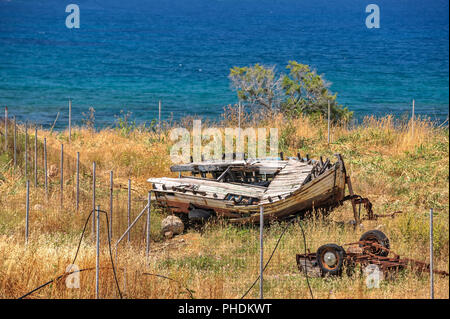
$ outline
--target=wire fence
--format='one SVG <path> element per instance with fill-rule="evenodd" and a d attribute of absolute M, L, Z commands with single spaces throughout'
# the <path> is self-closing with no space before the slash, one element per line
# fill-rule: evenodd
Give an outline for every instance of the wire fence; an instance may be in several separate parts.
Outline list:
<path fill-rule="evenodd" d="M 38 135 L 39 131 L 37 126 L 31 123 L 18 123 L 14 115 L 11 120 L 6 108 L 2 141 L 4 152 L 11 157 L 9 164 L 25 189 L 24 244 L 28 246 L 33 237 L 33 211 L 37 210 L 36 205 L 54 205 L 59 202 L 59 214 L 79 214 L 81 221 L 86 212 L 90 212 L 81 236 L 73 264 L 75 263 L 82 239 L 89 230 L 85 227 L 92 216 L 91 238 L 96 250 L 96 267 L 78 270 L 78 272 L 96 270 L 95 289 L 95 297 L 100 298 L 99 287 L 101 283 L 100 270 L 104 268 L 100 263 L 99 253 L 101 242 L 107 242 L 111 256 L 111 266 L 106 266 L 113 270 L 118 296 L 127 291 L 127 280 L 126 261 L 121 265 L 118 261 L 118 251 L 123 240 L 126 236 L 126 244 L 134 245 L 143 251 L 148 260 L 153 239 L 152 234 L 152 193 L 133 195 L 133 179 L 128 179 L 127 184 L 123 185 L 115 181 L 114 170 L 109 170 L 109 178 L 98 178 L 97 163 L 93 161 L 91 167 L 82 165 L 83 148 L 76 151 L 76 157 L 70 157 L 66 151 L 67 147 L 71 148 L 71 135 L 74 130 L 71 126 L 68 141 L 69 145 L 59 144 L 59 153 L 53 144 L 49 151 L 47 137 Z M 259 275 L 242 296 L 246 297 L 255 285 L 259 282 L 259 297 L 264 298 L 264 281 L 263 274 L 271 261 L 289 225 L 283 228 L 269 258 L 264 264 L 263 246 L 264 238 L 264 220 L 261 219 L 259 237 L 259 260 L 252 265 L 259 270 Z M 116 267 L 122 268 L 123 276 L 123 288 L 120 288 Z M 172 278 L 161 274 L 144 273 L 141 275 L 154 276 L 176 281 Z M 430 228 L 430 252 L 432 261 L 433 244 L 432 226 Z M 431 272 L 430 295 L 434 296 L 431 261 Z M 304 243 L 305 253 L 307 244 L 304 230 L 300 223 Z M 315 297 L 306 275 L 307 284 L 311 298 Z M 67 272 L 56 279 L 58 280 L 75 272 Z M 191 289 L 184 287 L 193 298 L 195 293 Z M 101 224 L 100 212 L 105 216 L 105 222 Z M 167 254 L 165 263 L 171 262 L 171 258 Z M 41 286 L 41 289 L 55 280 L 52 280 Z M 20 211 L 22 206 L 20 204 L 14 209 Z M 430 217 L 430 226 L 432 223 L 432 211 Z M 115 259 L 112 252 L 113 247 L 115 251 Z"/>
<path fill-rule="evenodd" d="M 145 257 L 149 258 L 152 240 L 151 231 L 152 197 L 149 191 L 146 199 L 133 197 L 132 179 L 128 179 L 126 187 L 114 182 L 114 170 L 109 170 L 109 183 L 97 177 L 97 167 L 96 162 L 92 162 L 92 169 L 82 165 L 83 149 L 77 150 L 75 159 L 67 155 L 65 143 L 60 143 L 58 152 L 53 144 L 52 149 L 48 150 L 48 140 L 46 134 L 39 135 L 38 126 L 28 122 L 18 123 L 15 118 L 11 122 L 6 114 L 4 123 L 5 127 L 3 140 L 5 153 L 12 154 L 14 174 L 19 177 L 25 184 L 25 211 L 24 244 L 28 245 L 34 236 L 34 219 L 33 212 L 39 208 L 46 211 L 46 206 L 53 206 L 57 200 L 60 214 L 79 214 L 83 216 L 83 212 L 90 211 L 85 224 L 92 217 L 91 237 L 96 249 L 96 257 L 95 298 L 99 297 L 99 287 L 100 283 L 99 274 L 101 267 L 99 263 L 99 255 L 101 238 L 107 241 L 110 248 L 115 250 L 116 262 L 120 244 L 126 236 L 126 244 L 134 243 L 141 247 L 139 243 L 144 243 Z M 107 216 L 106 225 L 101 226 L 99 220 L 100 211 Z M 157 276 L 171 280 L 175 279 L 160 274 L 144 273 L 144 275 Z M 117 283 L 116 270 L 111 256 L 111 265 Z M 263 271 L 262 247 L 261 245 L 260 271 Z M 85 233 L 89 232 L 84 226 L 80 241 L 85 237 Z M 124 285 L 123 289 L 126 290 L 126 268 L 124 268 Z M 54 280 L 60 279 L 74 272 L 67 272 Z M 87 204 L 90 195 L 92 199 L 90 210 Z M 261 282 L 260 289 L 260 297 L 262 298 L 263 286 Z M 52 280 L 37 288 L 42 288 L 54 281 Z M 261 227 L 260 238 L 260 244 L 262 241 L 263 227 Z M 147 202 L 143 208 L 139 208 L 143 200 Z M 91 268 L 79 270 L 77 272 L 95 270 Z M 33 290 L 20 298 L 25 297 L 38 290 Z M 188 293 L 193 297 L 193 292 L 187 288 Z M 255 282 L 262 279 L 262 272 Z M 118 284 L 118 295 L 122 296 Z M 133 200 L 138 204 L 133 206 Z M 139 209 L 139 214 L 133 214 Z M 103 211 L 101 207 L 109 209 Z M 247 295 L 252 286 L 243 297 Z M 71 129 L 70 135 L 75 130 Z M 77 254 L 80 248 L 78 245 Z"/>

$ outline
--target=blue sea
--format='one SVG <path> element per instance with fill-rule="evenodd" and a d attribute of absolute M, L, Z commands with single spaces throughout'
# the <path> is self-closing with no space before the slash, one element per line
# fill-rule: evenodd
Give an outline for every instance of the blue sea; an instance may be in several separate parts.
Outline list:
<path fill-rule="evenodd" d="M 411 113 L 411 102 L 414 98 L 416 113 L 442 122 L 448 117 L 449 95 L 449 1 L 385 0 L 362 1 L 354 0 L 168 0 L 152 1 L 86 0 L 55 1 L 0 0 L 0 105 L 7 105 L 10 113 L 22 121 L 27 120 L 50 127 L 59 111 L 58 128 L 66 127 L 68 98 L 73 100 L 73 120 L 79 124 L 90 106 L 95 107 L 96 125 L 112 125 L 120 110 L 129 111 L 137 122 L 150 121 L 158 115 L 158 100 L 162 100 L 162 119 L 178 119 L 187 115 L 199 115 L 217 120 L 225 105 L 238 102 L 228 78 L 230 67 L 256 64 L 276 65 L 279 72 L 284 72 L 288 61 L 295 60 L 312 66 L 330 82 L 330 89 L 338 94 L 338 101 L 354 111 L 357 118 L 370 114 L 380 115 L 391 113 L 402 117 Z M 365 8 L 372 2 L 380 7 L 380 28 L 367 29 Z M 68 15 L 65 10 L 69 3 L 78 4 L 80 11 L 80 28 L 67 28 L 65 22 Z"/>

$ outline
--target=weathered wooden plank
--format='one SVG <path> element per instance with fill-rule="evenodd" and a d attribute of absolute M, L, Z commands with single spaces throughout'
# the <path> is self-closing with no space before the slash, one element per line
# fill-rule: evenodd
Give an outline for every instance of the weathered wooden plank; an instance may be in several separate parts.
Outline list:
<path fill-rule="evenodd" d="M 240 195 L 255 197 L 259 198 L 265 190 L 265 188 L 260 186 L 244 184 L 224 183 L 219 182 L 212 180 L 197 180 L 189 178 L 152 178 L 147 181 L 154 183 L 155 189 L 161 190 L 164 184 L 170 190 L 173 186 L 178 187 L 183 186 L 188 187 L 192 185 L 198 186 L 195 190 L 199 192 L 201 191 L 205 192 L 210 193 L 211 197 L 214 193 L 226 195 L 230 193 Z"/>
<path fill-rule="evenodd" d="M 263 203 L 268 200 L 270 203 L 269 197 L 282 197 L 288 195 L 293 192 L 300 188 L 301 185 L 310 172 L 312 168 L 312 166 L 302 163 L 297 160 L 290 159 L 287 164 L 273 180 L 268 187 L 263 197 Z"/>

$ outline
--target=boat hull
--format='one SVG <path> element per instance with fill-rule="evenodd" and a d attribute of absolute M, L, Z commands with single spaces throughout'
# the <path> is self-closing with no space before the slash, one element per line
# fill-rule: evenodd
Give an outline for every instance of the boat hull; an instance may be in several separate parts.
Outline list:
<path fill-rule="evenodd" d="M 194 194 L 169 191 L 154 191 L 157 201 L 160 205 L 168 208 L 174 213 L 188 213 L 192 207 L 210 210 L 213 210 L 218 217 L 228 218 L 231 223 L 259 223 L 260 205 L 262 205 L 264 210 L 264 220 L 280 219 L 307 211 L 320 208 L 332 208 L 339 205 L 345 196 L 346 174 L 343 163 L 338 164 L 321 175 L 305 184 L 295 191 L 283 198 L 275 198 L 267 200 L 263 200 L 259 205 L 237 205 L 233 202 L 222 199 L 216 199 L 208 197 L 204 197 Z"/>

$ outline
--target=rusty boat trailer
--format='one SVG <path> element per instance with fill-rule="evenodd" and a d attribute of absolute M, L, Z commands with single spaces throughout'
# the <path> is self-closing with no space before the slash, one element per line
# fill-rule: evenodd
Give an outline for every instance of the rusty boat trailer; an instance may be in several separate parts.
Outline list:
<path fill-rule="evenodd" d="M 403 258 L 389 249 L 389 243 L 386 236 L 387 244 L 378 242 L 372 238 L 368 240 L 362 240 L 342 245 L 348 247 L 347 251 L 342 247 L 335 244 L 327 244 L 320 247 L 315 254 L 309 251 L 305 254 L 296 254 L 296 260 L 299 270 L 311 277 L 324 277 L 328 275 L 341 276 L 344 265 L 349 275 L 359 263 L 361 270 L 369 265 L 376 265 L 381 272 L 386 275 L 400 271 L 404 269 L 409 268 L 418 273 L 430 271 L 430 265 L 424 262 L 407 258 Z M 433 270 L 433 273 L 444 276 L 449 276 L 448 272 L 440 270 Z M 382 234 L 382 232 L 373 230 L 365 233 L 366 234 L 376 232 Z"/>

